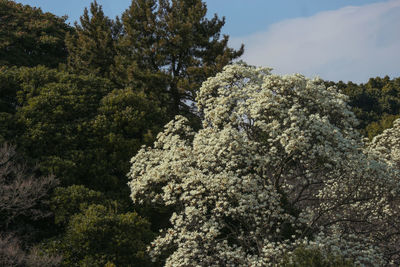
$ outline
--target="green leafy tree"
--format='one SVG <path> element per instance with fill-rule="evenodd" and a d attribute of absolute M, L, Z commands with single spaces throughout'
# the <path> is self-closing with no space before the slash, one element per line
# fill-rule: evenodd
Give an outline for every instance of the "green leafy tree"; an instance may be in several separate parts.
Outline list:
<path fill-rule="evenodd" d="M 393 127 L 393 123 L 396 119 L 400 117 L 400 114 L 396 115 L 384 114 L 379 121 L 375 122 L 372 122 L 366 126 L 365 130 L 368 138 L 371 140 L 376 136 L 382 133 L 386 129 Z"/>
<path fill-rule="evenodd" d="M 19 107 L 15 115 L 22 128 L 21 133 L 16 140 L 21 144 L 21 148 L 31 158 L 39 161 L 42 171 L 49 173 L 54 173 L 59 177 L 64 185 L 77 184 L 91 184 L 95 187 L 103 188 L 109 185 L 109 181 L 102 180 L 95 182 L 96 173 L 92 172 L 89 166 L 93 165 L 93 156 L 91 152 L 91 132 L 90 121 L 95 117 L 100 101 L 111 89 L 111 84 L 107 80 L 90 76 L 79 76 L 40 67 L 31 69 L 21 69 L 20 88 L 17 93 Z"/>
<path fill-rule="evenodd" d="M 387 75 L 383 78 L 378 77 L 374 78 L 370 78 L 368 82 L 364 84 L 357 84 L 350 82 L 346 83 L 340 82 L 336 83 L 332 82 L 325 83 L 328 85 L 335 85 L 345 94 L 349 97 L 349 104 L 359 121 L 357 128 L 360 132 L 371 140 L 376 135 L 382 133 L 383 130 L 392 126 L 392 122 L 400 115 L 400 78 L 390 79 Z"/>
<path fill-rule="evenodd" d="M 100 5 L 95 1 L 90 4 L 90 16 L 87 8 L 84 9 L 84 13 L 80 18 L 80 24 L 75 23 L 75 32 L 67 35 L 66 40 L 66 44 L 68 52 L 68 66 L 71 71 L 81 74 L 87 74 L 92 73 L 101 77 L 109 77 L 110 69 L 114 63 L 114 59 L 116 52 L 115 42 L 119 32 L 119 21 L 114 22 L 104 15 L 101 5 Z"/>
<path fill-rule="evenodd" d="M 39 163 L 40 168 L 43 173 L 54 173 L 61 181 L 63 186 L 80 184 L 111 195 L 115 193 L 115 197 L 123 196 L 128 204 L 129 189 L 126 185 L 127 181 L 126 174 L 129 170 L 129 160 L 131 153 L 135 153 L 143 144 L 150 144 L 167 119 L 165 109 L 161 107 L 160 103 L 147 97 L 143 92 L 128 88 L 124 89 L 114 89 L 113 83 L 108 80 L 90 75 L 80 75 L 48 69 L 44 67 L 24 68 L 9 68 L 4 72 L 0 74 L 0 80 L 5 81 L 0 87 L 9 93 L 2 98 L 10 105 L 4 108 L 7 122 L 15 124 L 15 129 L 4 129 L 4 136 L 16 143 L 29 160 Z"/>
<path fill-rule="evenodd" d="M 168 80 L 168 75 L 161 71 L 165 56 L 160 53 L 159 43 L 160 37 L 157 13 L 157 1 L 149 0 L 134 0 L 131 5 L 122 15 L 122 33 L 118 41 L 117 47 L 118 51 L 115 60 L 115 65 L 112 71 L 112 80 L 122 87 L 126 87 L 135 88 L 135 90 L 143 90 L 147 96 L 157 100 L 161 102 L 163 106 L 166 106 L 168 98 L 167 90 Z"/>
<path fill-rule="evenodd" d="M 206 4 L 199 0 L 191 0 L 187 1 L 177 0 L 167 1 L 159 2 L 160 8 L 159 13 L 161 24 L 161 34 L 165 59 L 164 66 L 170 78 L 168 86 L 173 102 L 173 110 L 177 113 L 186 107 L 183 101 L 187 100 L 194 101 L 196 97 L 196 92 L 207 78 L 216 74 L 221 71 L 223 67 L 234 59 L 242 55 L 243 51 L 243 46 L 237 51 L 228 47 L 228 41 L 229 37 L 225 35 L 221 40 L 220 32 L 225 22 L 224 17 L 221 21 L 216 14 L 211 20 L 205 18 L 207 11 Z"/>
<path fill-rule="evenodd" d="M 50 205 L 53 213 L 54 213 L 55 224 L 64 227 L 69 223 L 70 218 L 74 215 L 79 213 L 85 210 L 89 205 L 96 204 L 105 204 L 106 200 L 105 196 L 100 192 L 89 189 L 81 185 L 74 185 L 67 187 L 60 187 L 56 188 L 51 199 Z"/>
<path fill-rule="evenodd" d="M 130 165 L 129 162 L 132 151 L 138 151 L 143 144 L 151 144 L 154 140 L 158 132 L 162 131 L 162 125 L 166 123 L 168 119 L 165 109 L 157 102 L 150 99 L 142 92 L 138 92 L 129 88 L 125 89 L 116 89 L 111 92 L 102 99 L 98 108 L 97 115 L 92 121 L 91 125 L 93 133 L 92 139 L 95 150 L 93 153 L 96 157 L 96 165 L 92 168 L 97 168 L 99 174 L 107 173 L 111 179 L 118 179 L 118 187 L 115 188 L 118 195 L 129 196 L 129 189 L 126 185 L 127 181 L 126 174 L 129 170 Z M 124 202 L 129 203 L 129 199 L 127 197 Z"/>
<path fill-rule="evenodd" d="M 64 257 L 63 266 L 103 266 L 113 264 L 116 266 L 151 266 L 151 263 L 145 251 L 147 244 L 155 237 L 150 230 L 150 224 L 144 219 L 139 217 L 137 213 L 133 212 L 121 214 L 109 207 L 94 204 L 89 206 L 83 211 L 73 216 L 70 221 L 65 235 L 61 240 L 53 241 L 53 248 L 62 252 Z M 50 246 L 49 251 L 52 250 L 50 242 Z"/>
<path fill-rule="evenodd" d="M 141 218 L 134 212 L 128 210 L 126 205 L 120 202 L 114 201 L 106 197 L 103 193 L 89 189 L 81 185 L 75 185 L 67 187 L 59 187 L 55 189 L 50 202 L 51 209 L 54 213 L 55 225 L 58 229 L 56 235 L 42 242 L 39 248 L 43 251 L 50 255 L 62 253 L 63 259 L 62 266 L 156 266 L 151 264 L 147 255 L 145 248 L 154 237 L 154 235 L 147 220 Z"/>
<path fill-rule="evenodd" d="M 224 66 L 243 53 L 243 47 L 237 51 L 228 47 L 228 36 L 221 37 L 220 33 L 225 21 L 220 19 L 216 15 L 211 19 L 206 18 L 207 7 L 201 0 L 184 1 L 180 0 L 133 0 L 131 6 L 122 14 L 123 34 L 119 42 L 119 55 L 117 59 L 116 76 L 126 79 L 121 83 L 134 84 L 140 84 L 157 83 L 153 86 L 149 86 L 148 90 L 160 90 L 169 96 L 168 104 L 171 114 L 187 114 L 190 109 L 188 101 L 194 101 L 196 92 L 200 87 L 201 83 L 211 76 L 222 70 Z"/>
<path fill-rule="evenodd" d="M 44 65 L 50 67 L 57 67 L 59 63 L 63 63 L 66 61 L 67 53 L 64 41 L 66 33 L 72 31 L 71 27 L 65 23 L 67 17 L 58 17 L 50 13 L 43 13 L 40 8 L 36 8 L 26 5 L 18 4 L 10 0 L 0 0 L 0 65 L 29 66 Z"/>
<path fill-rule="evenodd" d="M 16 88 L 18 84 L 15 79 L 15 72 L 12 68 L 4 67 L 0 67 L 0 142 L 2 143 L 9 140 L 16 133 L 14 115 L 16 111 L 17 100 L 16 97 Z"/>

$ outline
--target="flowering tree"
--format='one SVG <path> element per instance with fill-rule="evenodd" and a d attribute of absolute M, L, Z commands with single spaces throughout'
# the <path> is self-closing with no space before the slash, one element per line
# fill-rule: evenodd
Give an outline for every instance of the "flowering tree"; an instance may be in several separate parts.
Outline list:
<path fill-rule="evenodd" d="M 383 158 L 387 160 L 389 164 L 393 164 L 399 168 L 400 168 L 400 119 L 398 119 L 393 122 L 393 127 L 385 130 L 383 133 L 375 137 L 369 145 L 369 148 L 373 151 L 377 152 L 381 158 Z"/>
<path fill-rule="evenodd" d="M 389 165 L 393 167 L 397 172 L 397 177 L 396 182 L 399 183 L 400 175 L 400 119 L 398 119 L 393 122 L 393 127 L 385 130 L 382 134 L 374 137 L 367 147 L 367 152 L 373 157 L 384 160 Z M 380 240 L 384 240 L 384 246 L 387 253 L 393 261 L 394 260 L 399 266 L 400 258 L 400 239 L 399 235 L 400 221 L 400 204 L 398 187 L 394 186 L 392 191 L 396 194 L 391 199 L 389 205 L 392 215 L 380 225 L 380 228 L 386 231 L 380 231 L 379 234 L 376 238 Z"/>
<path fill-rule="evenodd" d="M 167 254 L 166 266 L 262 266 L 279 264 L 299 246 L 323 251 L 327 255 L 340 255 L 357 263 L 380 265 L 386 260 L 392 259 L 380 240 L 373 237 L 381 237 L 384 230 L 381 225 L 394 215 L 390 205 L 397 194 L 396 174 L 387 163 L 368 156 L 364 151 L 360 135 L 352 128 L 358 123 L 346 103 L 347 98 L 333 87 L 326 88 L 320 79 L 310 80 L 301 75 L 281 76 L 271 74 L 269 69 L 238 64 L 225 67 L 224 71 L 203 83 L 197 98 L 198 109 L 203 114 L 203 128 L 195 133 L 188 125 L 188 121 L 180 116 L 166 125 L 164 132 L 159 134 L 153 148 L 144 147 L 132 160 L 132 167 L 129 174 L 132 200 L 140 203 L 150 201 L 174 206 L 175 210 L 170 219 L 171 227 L 162 231 L 149 250 L 153 258 Z"/>

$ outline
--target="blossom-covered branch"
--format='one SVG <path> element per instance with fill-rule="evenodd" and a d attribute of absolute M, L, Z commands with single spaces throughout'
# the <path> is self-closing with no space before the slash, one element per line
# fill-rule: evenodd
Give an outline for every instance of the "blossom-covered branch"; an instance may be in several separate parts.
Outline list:
<path fill-rule="evenodd" d="M 397 203 L 398 174 L 388 163 L 366 153 L 361 137 L 354 128 L 357 124 L 357 120 L 346 103 L 347 98 L 334 87 L 325 87 L 323 81 L 318 79 L 309 79 L 299 74 L 282 76 L 271 74 L 269 68 L 258 68 L 241 63 L 225 67 L 224 71 L 203 83 L 197 98 L 198 109 L 204 114 L 202 129 L 194 133 L 185 117 L 178 116 L 166 126 L 164 132 L 159 134 L 153 148 L 143 148 L 132 160 L 132 167 L 129 174 L 132 199 L 136 202 L 151 201 L 173 206 L 175 210 L 170 219 L 171 227 L 162 232 L 152 245 L 150 253 L 155 258 L 166 252 L 172 252 L 166 261 L 166 266 L 262 266 L 282 264 L 299 246 L 326 251 L 325 255 L 338 255 L 354 263 L 380 266 L 398 258 L 391 256 L 392 251 L 383 238 L 388 228 L 396 225 L 392 220 L 399 212 L 391 207 Z M 400 236 L 393 234 L 391 242 L 397 243 Z"/>

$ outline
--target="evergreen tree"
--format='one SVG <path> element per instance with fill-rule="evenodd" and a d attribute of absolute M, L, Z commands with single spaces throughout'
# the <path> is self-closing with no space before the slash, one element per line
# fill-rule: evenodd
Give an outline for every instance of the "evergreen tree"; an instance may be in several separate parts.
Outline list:
<path fill-rule="evenodd" d="M 168 75 L 161 70 L 165 56 L 160 52 L 161 42 L 159 30 L 157 11 L 157 0 L 135 0 L 127 10 L 122 14 L 122 35 L 118 42 L 118 54 L 115 61 L 115 66 L 113 70 L 113 80 L 122 87 L 130 87 L 136 90 L 143 90 L 147 97 L 161 101 L 164 106 L 167 104 L 168 95 L 167 94 Z"/>
<path fill-rule="evenodd" d="M 170 76 L 169 83 L 169 89 L 173 102 L 172 109 L 176 112 L 185 108 L 184 100 L 194 101 L 196 96 L 196 92 L 207 78 L 216 74 L 221 71 L 223 67 L 234 59 L 239 57 L 243 52 L 243 47 L 237 51 L 227 47 L 229 37 L 225 35 L 220 41 L 220 33 L 221 29 L 225 23 L 225 19 L 220 20 L 216 15 L 210 20 L 205 18 L 207 10 L 206 4 L 199 0 L 175 0 L 169 1 L 165 0 L 160 2 L 161 33 L 163 39 L 165 59 L 164 66 Z"/>
<path fill-rule="evenodd" d="M 13 120 L 13 116 L 16 111 L 16 91 L 15 89 L 16 85 L 16 81 L 14 80 L 13 69 L 6 67 L 2 67 L 0 70 L 0 144 L 6 141 L 15 134 L 15 121 Z"/>
<path fill-rule="evenodd" d="M 119 33 L 119 19 L 115 22 L 104 15 L 101 5 L 99 5 L 95 0 L 90 6 L 90 16 L 88 9 L 85 8 L 84 13 L 80 18 L 80 25 L 75 22 L 76 33 L 67 35 L 66 44 L 68 51 L 68 68 L 74 72 L 81 74 L 87 74 L 92 73 L 99 76 L 105 77 L 109 77 L 110 68 L 114 62 L 114 57 L 116 54 L 115 45 L 115 41 Z"/>
<path fill-rule="evenodd" d="M 149 222 L 145 219 L 141 217 L 135 212 L 130 212 L 122 213 L 115 203 L 95 204 L 93 200 L 93 196 L 98 195 L 98 192 L 85 190 L 85 187 L 78 187 L 74 186 L 61 190 L 58 194 L 57 199 L 63 202 L 70 200 L 89 200 L 92 204 L 85 202 L 79 206 L 74 214 L 69 214 L 68 224 L 64 229 L 62 235 L 47 240 L 42 242 L 41 249 L 49 254 L 53 254 L 57 253 L 62 254 L 63 260 L 60 266 L 158 266 L 151 263 L 145 249 L 155 235 L 151 232 Z M 79 203 L 73 202 L 71 205 L 60 206 L 68 211 Z M 74 193 L 72 197 L 64 193 Z"/>
<path fill-rule="evenodd" d="M 133 0 L 131 5 L 124 13 L 122 18 L 124 33 L 119 43 L 119 55 L 116 75 L 125 79 L 125 84 L 137 85 L 138 81 L 148 85 L 148 80 L 152 84 L 147 90 L 160 89 L 169 96 L 168 104 L 171 114 L 177 114 L 182 113 L 186 115 L 195 99 L 196 92 L 200 87 L 201 83 L 211 76 L 222 70 L 224 66 L 243 53 L 243 46 L 237 51 L 228 47 L 228 36 L 221 37 L 220 32 L 225 22 L 224 19 L 219 19 L 216 15 L 210 20 L 205 17 L 207 11 L 206 4 L 199 0 Z"/>
<path fill-rule="evenodd" d="M 13 1 L 7 0 L 0 0 L 0 65 L 30 66 L 43 65 L 53 68 L 66 61 L 67 52 L 65 46 L 64 41 L 66 33 L 72 31 L 71 27 L 65 23 L 67 17 L 58 17 L 50 13 L 43 13 L 40 8 L 34 8 L 27 5 L 18 4 Z"/>
<path fill-rule="evenodd" d="M 144 144 L 149 144 L 153 142 L 156 135 L 168 119 L 165 109 L 161 107 L 160 103 L 146 97 L 143 92 L 129 88 L 123 89 L 114 89 L 114 85 L 109 80 L 91 75 L 76 75 L 39 66 L 34 68 L 8 68 L 0 74 L 0 88 L 4 95 L 0 95 L 0 99 L 6 103 L 0 110 L 1 121 L 0 138 L 18 144 L 19 148 L 29 160 L 38 162 L 43 173 L 54 173 L 61 181 L 63 185 L 82 184 L 102 192 L 114 193 L 125 198 L 129 195 L 128 191 L 126 174 L 129 170 L 129 158 Z"/>
<path fill-rule="evenodd" d="M 21 150 L 32 159 L 40 162 L 41 170 L 45 173 L 54 173 L 61 181 L 63 185 L 78 184 L 89 184 L 96 188 L 103 188 L 111 185 L 107 175 L 102 172 L 103 176 L 96 176 L 98 169 L 93 166 L 96 159 L 92 145 L 93 136 L 91 128 L 91 120 L 96 116 L 98 107 L 101 100 L 112 88 L 111 83 L 105 79 L 89 76 L 81 76 L 47 69 L 42 67 L 22 68 L 16 74 L 19 87 L 17 87 L 18 103 L 18 108 L 14 118 L 20 124 L 19 133 L 15 138 Z"/>
<path fill-rule="evenodd" d="M 326 85 L 335 85 L 345 94 L 349 96 L 349 103 L 359 122 L 358 128 L 362 134 L 372 140 L 373 137 L 381 133 L 386 129 L 392 127 L 394 120 L 400 116 L 400 78 L 390 79 L 387 75 L 383 78 L 378 77 L 374 78 L 370 78 L 368 82 L 363 84 L 356 84 L 352 82 L 344 83 L 341 81 L 337 83 L 331 82 L 327 82 Z"/>

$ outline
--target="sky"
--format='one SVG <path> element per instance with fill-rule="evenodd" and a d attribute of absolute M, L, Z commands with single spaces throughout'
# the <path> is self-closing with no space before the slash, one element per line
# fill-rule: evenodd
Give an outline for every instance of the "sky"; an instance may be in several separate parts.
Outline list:
<path fill-rule="evenodd" d="M 318 76 L 326 80 L 339 81 L 367 82 L 370 77 L 383 76 L 387 75 L 392 78 L 400 76 L 400 0 L 262 0 L 204 0 L 208 8 L 208 18 L 216 14 L 220 17 L 224 16 L 227 22 L 221 32 L 230 36 L 230 46 L 237 48 L 242 42 L 245 46 L 245 52 L 241 59 L 252 65 L 272 67 L 277 74 L 286 74 L 299 73 L 311 77 Z M 59 16 L 68 15 L 68 22 L 72 25 L 83 12 L 84 7 L 90 5 L 91 0 L 17 0 L 16 2 L 38 7 L 47 12 L 51 12 Z M 130 5 L 131 0 L 97 0 L 103 7 L 104 12 L 110 17 L 120 16 L 125 9 Z"/>

